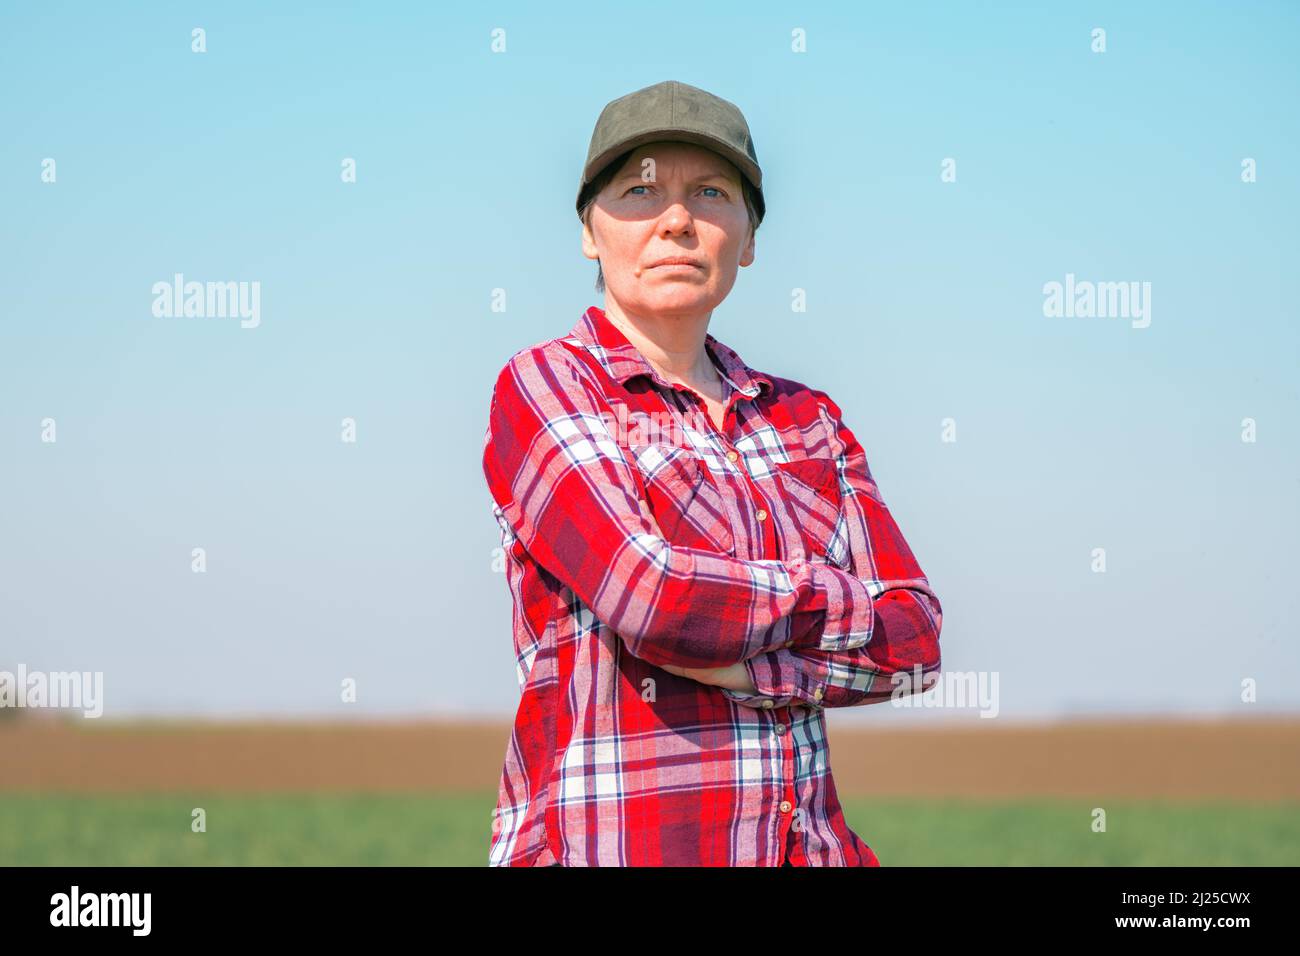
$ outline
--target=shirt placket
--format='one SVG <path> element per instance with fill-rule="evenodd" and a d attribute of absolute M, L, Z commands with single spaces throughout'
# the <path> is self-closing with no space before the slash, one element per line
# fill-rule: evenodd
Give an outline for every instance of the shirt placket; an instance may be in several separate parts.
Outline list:
<path fill-rule="evenodd" d="M 767 497 L 753 480 L 748 469 L 740 461 L 740 453 L 730 438 L 734 424 L 734 408 L 737 397 L 741 394 L 724 374 L 722 378 L 729 390 L 724 408 L 723 421 L 724 431 L 719 432 L 708 413 L 703 398 L 687 386 L 675 386 L 690 395 L 699 407 L 706 426 L 724 448 L 726 458 L 737 470 L 749 491 L 754 517 L 760 529 L 758 554 L 751 555 L 752 560 L 760 560 L 769 555 L 778 559 L 782 557 Z M 773 707 L 771 700 L 765 700 L 761 707 L 769 712 L 774 723 L 773 728 L 781 749 L 781 777 L 778 792 L 778 843 L 783 861 L 796 807 L 795 775 L 797 763 L 794 750 L 791 706 Z M 791 647 L 793 642 L 787 641 L 786 648 Z"/>

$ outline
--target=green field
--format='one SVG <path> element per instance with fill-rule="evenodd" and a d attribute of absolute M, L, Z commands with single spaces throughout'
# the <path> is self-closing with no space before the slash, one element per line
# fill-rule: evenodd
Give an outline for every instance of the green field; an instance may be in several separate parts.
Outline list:
<path fill-rule="evenodd" d="M 0 865 L 484 865 L 494 796 L 282 795 L 191 797 L 172 795 L 126 796 L 31 796 L 0 793 Z M 875 799 L 844 801 L 848 821 L 886 865 L 1296 865 L 1300 859 L 1300 805 L 1106 803 L 1108 833 L 1091 832 L 1091 803 L 1041 800 L 1013 803 Z M 207 810 L 207 832 L 191 833 L 191 808 Z"/>

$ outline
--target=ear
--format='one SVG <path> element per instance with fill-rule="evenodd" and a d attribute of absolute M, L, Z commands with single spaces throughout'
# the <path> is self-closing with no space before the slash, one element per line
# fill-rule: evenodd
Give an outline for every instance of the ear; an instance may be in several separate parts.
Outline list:
<path fill-rule="evenodd" d="M 584 220 L 582 224 L 582 236 L 581 243 L 584 256 L 590 259 L 598 259 L 599 255 L 593 232 Z"/>
<path fill-rule="evenodd" d="M 751 226 L 749 232 L 749 237 L 746 245 L 742 252 L 739 262 L 740 267 L 746 267 L 752 264 L 755 258 L 755 234 L 756 230 Z"/>

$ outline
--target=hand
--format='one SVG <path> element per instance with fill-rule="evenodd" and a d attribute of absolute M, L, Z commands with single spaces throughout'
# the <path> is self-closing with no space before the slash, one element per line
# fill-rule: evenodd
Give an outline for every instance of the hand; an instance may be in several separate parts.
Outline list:
<path fill-rule="evenodd" d="M 658 666 L 662 669 L 707 685 L 722 687 L 738 692 L 752 694 L 758 692 L 743 661 L 729 666 L 714 668 L 692 668 L 666 664 Z"/>

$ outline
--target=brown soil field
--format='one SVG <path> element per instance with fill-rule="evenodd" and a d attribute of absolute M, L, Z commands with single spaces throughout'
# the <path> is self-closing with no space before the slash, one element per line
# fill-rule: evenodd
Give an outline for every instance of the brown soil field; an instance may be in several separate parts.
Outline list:
<path fill-rule="evenodd" d="M 495 792 L 509 732 L 509 723 L 103 723 L 76 719 L 13 719 L 0 722 L 0 791 L 116 793 L 182 791 Z M 840 794 L 854 796 L 914 796 L 1001 799 L 1044 796 L 1273 802 L 1300 800 L 1300 719 L 1197 721 L 1122 720 L 888 730 L 831 727 L 831 765 Z"/>

